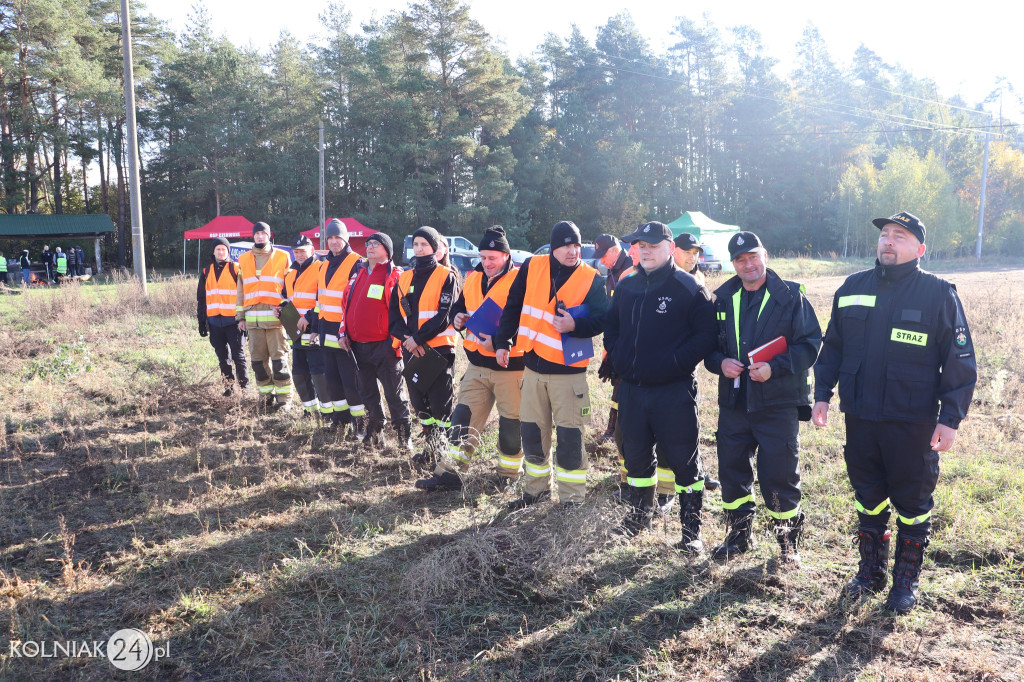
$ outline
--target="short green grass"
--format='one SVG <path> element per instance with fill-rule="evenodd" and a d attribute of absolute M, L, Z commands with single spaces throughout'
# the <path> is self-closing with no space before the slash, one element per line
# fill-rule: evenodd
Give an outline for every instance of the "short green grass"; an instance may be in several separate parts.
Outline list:
<path fill-rule="evenodd" d="M 954 452 L 944 456 L 920 606 L 910 617 L 893 618 L 874 599 L 850 604 L 839 595 L 856 562 L 852 498 L 842 460 L 842 425 L 836 412 L 828 429 L 802 429 L 803 500 L 809 516 L 801 571 L 780 568 L 763 519 L 752 552 L 725 567 L 677 554 L 678 519 L 660 518 L 653 532 L 626 543 L 610 532 L 623 512 L 608 501 L 618 473 L 610 447 L 596 442 L 609 407 L 609 388 L 592 377 L 594 416 L 587 445 L 592 454 L 591 493 L 585 505 L 569 512 L 549 505 L 509 515 L 502 511 L 508 499 L 488 486 L 494 465 L 485 457 L 473 463 L 463 494 L 426 494 L 411 487 L 417 474 L 397 449 L 359 450 L 303 419 L 259 414 L 250 399 L 222 398 L 213 352 L 194 330 L 194 279 L 169 278 L 151 285 L 148 300 L 127 280 L 0 298 L 0 400 L 4 416 L 0 439 L 0 617 L 7 640 L 102 640 L 121 627 L 140 627 L 172 653 L 134 676 L 143 679 L 789 680 L 1013 680 L 1024 675 L 1024 475 L 1020 450 L 1024 427 L 1018 408 L 1024 388 L 1024 270 L 960 272 L 953 268 L 981 358 L 979 385 L 971 416 L 961 428 Z M 0 641 L 0 678 L 110 680 L 113 670 L 105 660 L 12 658 Z M 824 320 L 832 291 L 855 265 L 776 261 L 782 274 L 801 279 Z M 702 455 L 714 473 L 715 383 L 701 370 Z M 707 495 L 704 539 L 712 544 L 724 534 L 717 494 Z M 483 436 L 485 454 L 494 452 L 494 424 Z"/>

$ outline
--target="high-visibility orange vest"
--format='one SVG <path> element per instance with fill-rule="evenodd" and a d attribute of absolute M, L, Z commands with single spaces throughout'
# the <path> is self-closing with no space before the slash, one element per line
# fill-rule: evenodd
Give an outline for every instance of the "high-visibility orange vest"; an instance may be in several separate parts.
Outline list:
<path fill-rule="evenodd" d="M 340 323 L 343 317 L 343 293 L 351 277 L 351 272 L 361 257 L 354 252 L 350 252 L 336 269 L 330 281 L 326 280 L 327 268 L 327 262 L 320 268 L 318 276 L 318 307 L 320 319 L 331 322 Z"/>
<path fill-rule="evenodd" d="M 532 351 L 549 362 L 566 365 L 562 346 L 561 335 L 553 326 L 557 302 L 562 301 L 568 309 L 582 304 L 585 299 L 599 271 L 583 262 L 578 265 L 568 279 L 558 290 L 555 298 L 550 298 L 551 282 L 550 257 L 534 257 L 530 261 L 518 335 L 518 344 L 526 351 Z M 568 365 L 574 367 L 587 367 L 588 359 Z"/>
<path fill-rule="evenodd" d="M 418 321 L 417 328 L 425 322 L 437 315 L 442 288 L 448 277 L 450 270 L 442 265 L 436 265 L 434 269 L 418 299 Z M 444 331 L 427 341 L 427 345 L 433 347 L 454 347 L 458 334 L 450 324 Z M 401 273 L 398 284 L 399 302 L 399 309 L 408 326 L 412 327 L 401 305 L 401 298 L 409 293 L 409 288 L 412 284 L 414 270 L 410 269 Z"/>
<path fill-rule="evenodd" d="M 486 297 L 482 291 L 482 284 L 486 275 L 479 271 L 473 271 L 466 278 L 463 289 L 467 313 L 472 315 L 486 299 L 491 299 L 504 310 L 510 288 L 518 272 L 518 268 L 513 267 L 498 280 L 487 292 Z M 465 350 L 475 352 L 488 357 L 495 357 L 495 352 L 485 350 L 481 346 L 478 338 L 467 328 L 463 346 Z M 510 350 L 509 357 L 520 357 L 524 354 L 518 341 Z"/>
<path fill-rule="evenodd" d="M 314 260 L 299 276 L 297 269 L 290 268 L 285 276 L 285 294 L 295 307 L 299 314 L 303 315 L 316 306 L 320 273 L 323 262 Z M 309 345 L 313 336 L 308 330 L 300 336 L 300 345 Z"/>
<path fill-rule="evenodd" d="M 234 264 L 229 261 L 225 264 L 218 279 L 216 275 L 216 267 L 212 264 L 208 266 L 205 283 L 205 294 L 207 317 L 221 316 L 234 318 L 236 312 L 237 290 L 237 281 L 234 270 Z"/>
<path fill-rule="evenodd" d="M 284 251 L 272 248 L 269 258 L 261 270 L 256 270 L 255 257 L 252 251 L 247 251 L 240 256 L 238 264 L 243 284 L 243 307 L 247 308 L 257 304 L 263 304 L 271 306 L 279 306 L 283 300 L 281 294 L 285 275 L 290 266 L 288 256 Z"/>

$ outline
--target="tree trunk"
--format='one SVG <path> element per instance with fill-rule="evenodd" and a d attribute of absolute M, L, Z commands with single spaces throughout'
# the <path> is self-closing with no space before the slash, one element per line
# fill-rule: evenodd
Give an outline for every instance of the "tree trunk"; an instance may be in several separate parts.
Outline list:
<path fill-rule="evenodd" d="M 109 206 L 107 180 L 108 175 L 107 170 L 107 156 L 104 152 L 104 133 L 101 119 L 97 117 L 98 165 L 99 163 L 101 204 L 102 212 L 109 214 Z"/>
<path fill-rule="evenodd" d="M 62 191 L 62 158 L 61 135 L 61 123 L 56 92 L 56 84 L 53 82 L 51 89 L 51 105 L 54 117 L 53 124 L 53 184 L 54 214 L 63 214 Z"/>
<path fill-rule="evenodd" d="M 118 242 L 117 246 L 118 258 L 118 265 L 122 268 L 126 267 L 126 246 L 128 237 L 126 212 L 126 191 L 123 162 L 123 141 L 121 131 L 122 120 L 119 116 L 115 123 L 108 123 L 109 130 L 113 136 L 113 153 L 117 176 L 118 212 Z"/>

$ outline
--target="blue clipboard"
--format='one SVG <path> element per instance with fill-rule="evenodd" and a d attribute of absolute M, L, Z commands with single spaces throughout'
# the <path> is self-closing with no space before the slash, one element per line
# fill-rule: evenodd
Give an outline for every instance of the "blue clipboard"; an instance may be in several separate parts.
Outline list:
<path fill-rule="evenodd" d="M 592 338 L 579 338 L 562 333 L 561 338 L 563 353 L 567 366 L 594 357 L 594 347 Z M 589 307 L 586 303 L 567 309 L 567 312 L 575 319 L 589 317 Z"/>
<path fill-rule="evenodd" d="M 502 309 L 493 299 L 487 298 L 467 320 L 464 326 L 478 337 L 482 334 L 489 336 L 493 336 L 497 331 L 502 313 Z"/>

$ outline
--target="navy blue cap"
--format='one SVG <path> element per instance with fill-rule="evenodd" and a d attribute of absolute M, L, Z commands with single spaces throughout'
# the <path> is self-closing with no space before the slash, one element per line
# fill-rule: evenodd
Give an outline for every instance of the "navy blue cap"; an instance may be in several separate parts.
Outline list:
<path fill-rule="evenodd" d="M 925 243 L 926 233 L 926 226 L 915 216 L 907 212 L 900 212 L 887 218 L 876 218 L 871 221 L 881 231 L 887 224 L 894 223 L 906 229 L 915 235 L 922 244 Z"/>

